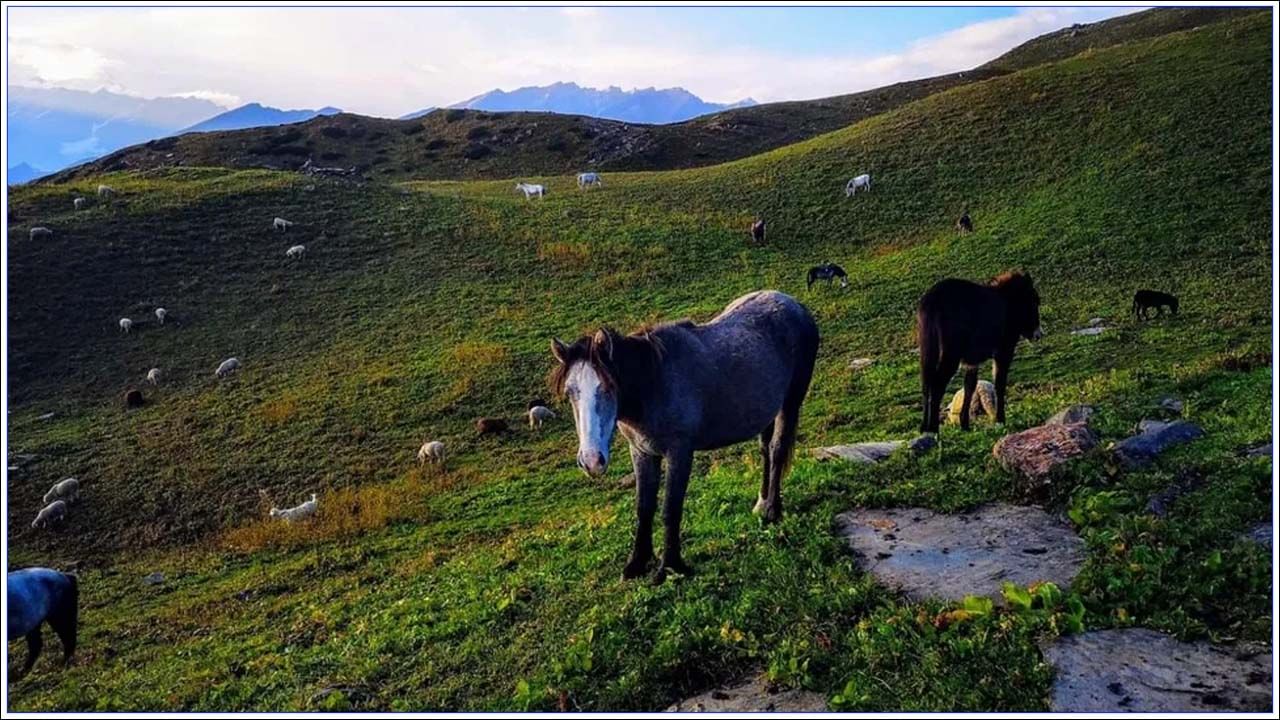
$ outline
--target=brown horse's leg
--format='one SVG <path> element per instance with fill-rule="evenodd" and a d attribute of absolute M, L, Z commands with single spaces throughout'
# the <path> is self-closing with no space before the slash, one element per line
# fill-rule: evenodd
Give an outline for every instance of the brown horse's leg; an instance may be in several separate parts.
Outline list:
<path fill-rule="evenodd" d="M 931 379 L 931 414 L 929 418 L 931 425 L 930 432 L 938 432 L 940 421 L 941 412 L 944 402 L 947 385 L 958 370 L 960 364 L 959 360 L 943 356 L 940 361 L 937 369 Z"/>
<path fill-rule="evenodd" d="M 41 653 L 43 644 L 41 633 L 41 628 L 39 624 L 25 636 L 28 648 L 28 653 L 19 677 L 23 677 L 28 674 L 34 665 Z"/>
<path fill-rule="evenodd" d="M 1006 400 L 1006 391 L 1009 369 L 1012 359 L 1012 353 L 996 357 L 994 364 L 994 382 L 997 406 L 996 411 L 996 423 L 1005 424 Z"/>
<path fill-rule="evenodd" d="M 638 523 L 632 553 L 623 571 L 623 579 L 632 579 L 643 575 L 654 558 L 652 537 L 653 519 L 657 506 L 657 498 L 661 468 L 661 458 L 643 453 L 632 447 L 631 454 L 636 481 L 637 513 Z"/>
<path fill-rule="evenodd" d="M 963 392 L 964 392 L 961 411 L 961 429 L 965 431 L 970 430 L 970 420 L 972 403 L 976 390 L 978 378 L 978 366 L 968 366 L 965 370 Z"/>
<path fill-rule="evenodd" d="M 762 463 L 762 483 L 758 499 L 753 509 L 753 513 L 761 515 L 767 510 L 771 479 L 771 455 L 770 446 L 775 430 L 775 422 L 770 422 L 768 426 L 763 430 L 760 436 Z"/>
<path fill-rule="evenodd" d="M 691 575 L 694 570 L 684 562 L 681 553 L 681 539 L 680 534 L 685 496 L 692 467 L 693 452 L 691 448 L 673 450 L 665 458 L 667 467 L 663 514 L 664 530 L 664 545 L 662 559 L 655 581 L 662 582 L 669 570 L 685 575 Z"/>

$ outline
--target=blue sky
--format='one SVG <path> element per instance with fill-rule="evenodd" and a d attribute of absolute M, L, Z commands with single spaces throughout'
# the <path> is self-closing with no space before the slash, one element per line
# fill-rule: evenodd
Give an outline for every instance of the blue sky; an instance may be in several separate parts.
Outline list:
<path fill-rule="evenodd" d="M 593 87 L 684 87 L 710 101 L 733 101 L 749 96 L 766 102 L 828 96 L 974 67 L 1035 36 L 1078 22 L 1091 22 L 1138 8 L 1005 7 L 628 8 L 624 7 L 449 8 L 159 7 L 9 8 L 10 84 L 94 90 L 100 88 L 142 96 L 196 95 L 230 106 L 251 101 L 291 108 L 330 105 L 365 114 L 394 116 L 424 107 L 452 104 L 489 90 L 570 81 Z"/>

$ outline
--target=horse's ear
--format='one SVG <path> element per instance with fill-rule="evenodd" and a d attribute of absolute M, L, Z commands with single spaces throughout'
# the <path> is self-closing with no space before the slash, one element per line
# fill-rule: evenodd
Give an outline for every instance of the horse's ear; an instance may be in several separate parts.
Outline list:
<path fill-rule="evenodd" d="M 558 339 L 553 338 L 550 343 L 552 355 L 562 364 L 567 364 L 567 360 L 569 356 L 569 347 Z"/>
<path fill-rule="evenodd" d="M 612 333 L 606 328 L 601 328 L 594 335 L 592 341 L 593 349 L 602 357 L 606 360 L 612 361 L 613 357 L 613 342 Z"/>

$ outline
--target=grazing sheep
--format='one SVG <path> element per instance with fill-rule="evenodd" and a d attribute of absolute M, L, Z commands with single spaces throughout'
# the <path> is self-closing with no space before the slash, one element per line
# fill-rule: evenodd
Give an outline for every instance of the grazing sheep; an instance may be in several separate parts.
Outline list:
<path fill-rule="evenodd" d="M 528 410 L 529 425 L 531 429 L 540 428 L 546 420 L 554 419 L 556 415 L 552 410 L 544 406 L 535 406 Z"/>
<path fill-rule="evenodd" d="M 119 327 L 121 332 L 127 334 L 130 332 L 133 325 L 133 321 L 128 318 L 121 318 L 119 321 Z"/>
<path fill-rule="evenodd" d="M 74 209 L 78 211 L 83 209 L 86 202 L 85 198 L 81 197 L 76 197 L 73 201 L 73 205 Z"/>
<path fill-rule="evenodd" d="M 67 511 L 67 504 L 62 500 L 55 500 L 40 510 L 31 527 L 35 529 L 44 529 L 48 528 L 53 524 L 62 522 L 65 519 Z"/>
<path fill-rule="evenodd" d="M 97 195 L 101 198 L 109 198 L 115 195 L 115 190 L 109 186 L 101 184 L 97 188 Z"/>
<path fill-rule="evenodd" d="M 479 418 L 475 424 L 478 435 L 482 435 L 505 433 L 510 429 L 508 423 L 505 419 L 499 418 Z"/>
<path fill-rule="evenodd" d="M 241 363 L 237 358 L 233 357 L 225 360 L 219 365 L 215 372 L 216 377 L 223 378 L 236 371 L 240 368 Z"/>
<path fill-rule="evenodd" d="M 60 499 L 68 503 L 73 503 L 78 500 L 79 492 L 79 481 L 75 478 L 66 478 L 54 484 L 44 496 L 42 501 L 48 505 L 55 501 Z"/>
<path fill-rule="evenodd" d="M 139 408 L 143 406 L 145 402 L 143 394 L 139 389 L 132 388 L 127 390 L 124 396 L 124 403 L 126 410 Z"/>
<path fill-rule="evenodd" d="M 420 465 L 430 462 L 434 464 L 443 464 L 445 459 L 445 447 L 443 443 L 439 441 L 428 441 L 423 444 L 417 454 L 418 461 Z"/>
<path fill-rule="evenodd" d="M 846 185 L 845 191 L 846 197 L 851 197 L 856 194 L 857 190 L 862 189 L 870 192 L 871 186 L 871 176 L 868 174 L 862 174 L 850 179 Z"/>
<path fill-rule="evenodd" d="M 154 313 L 158 321 L 158 325 L 163 325 L 165 321 L 167 314 L 167 310 L 162 307 L 155 309 Z"/>
<path fill-rule="evenodd" d="M 149 383 L 157 386 L 161 376 L 161 372 L 159 368 L 152 368 L 147 374 L 146 378 Z"/>
<path fill-rule="evenodd" d="M 273 219 L 273 230 L 281 232 L 287 231 L 294 223 L 279 217 Z"/>
<path fill-rule="evenodd" d="M 286 257 L 293 259 L 301 259 L 305 253 L 306 249 L 304 245 L 299 244 L 291 247 L 286 251 Z"/>
<path fill-rule="evenodd" d="M 271 508 L 269 513 L 272 518 L 280 518 L 292 523 L 315 515 L 318 509 L 318 504 L 317 495 L 313 493 L 309 500 L 293 508 L 281 509 L 274 507 Z"/>
<path fill-rule="evenodd" d="M 39 238 L 51 239 L 53 236 L 53 232 L 51 229 L 44 227 L 32 227 L 29 234 L 31 240 L 33 241 Z"/>

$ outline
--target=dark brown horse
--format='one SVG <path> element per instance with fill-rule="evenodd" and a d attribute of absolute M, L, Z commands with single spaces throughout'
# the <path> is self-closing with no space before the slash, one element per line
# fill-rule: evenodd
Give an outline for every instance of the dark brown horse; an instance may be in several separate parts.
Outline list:
<path fill-rule="evenodd" d="M 988 359 L 994 359 L 994 383 L 996 391 L 996 422 L 1005 422 L 1007 376 L 1019 338 L 1035 340 L 1042 336 L 1039 312 L 1040 300 L 1030 275 L 1007 271 L 985 286 L 959 279 L 943 279 L 927 291 L 919 302 L 917 316 L 917 337 L 919 344 L 922 389 L 924 400 L 923 432 L 937 432 L 942 404 L 947 385 L 962 363 L 966 366 L 961 422 L 962 429 L 969 430 L 969 410 L 978 379 L 978 366 Z"/>
<path fill-rule="evenodd" d="M 1166 306 L 1172 314 L 1177 315 L 1179 307 L 1179 298 L 1170 294 L 1153 290 L 1141 289 L 1136 291 L 1133 299 L 1132 308 L 1133 313 L 1137 319 L 1144 320 L 1148 318 L 1148 310 L 1156 309 L 1157 315 L 1162 314 Z"/>
<path fill-rule="evenodd" d="M 957 221 L 956 226 L 957 232 L 961 234 L 973 233 L 973 224 L 971 218 L 967 209 L 965 209 Z"/>

